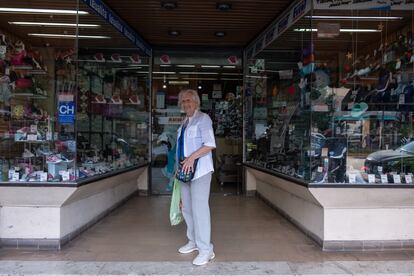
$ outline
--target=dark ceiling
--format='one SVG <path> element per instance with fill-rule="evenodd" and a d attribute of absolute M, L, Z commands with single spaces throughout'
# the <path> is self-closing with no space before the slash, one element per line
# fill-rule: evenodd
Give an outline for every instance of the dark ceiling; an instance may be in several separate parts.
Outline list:
<path fill-rule="evenodd" d="M 168 10 L 161 7 L 161 0 L 148 0 L 144 1 L 130 0 L 106 0 L 105 2 L 114 10 L 153 46 L 158 46 L 175 45 L 186 46 L 243 47 L 247 45 L 255 36 L 276 18 L 280 13 L 284 11 L 292 1 L 286 0 L 257 0 L 253 1 L 245 0 L 214 1 L 210 0 L 182 0 L 174 1 L 177 5 L 176 9 Z M 221 11 L 216 8 L 217 2 L 231 4 L 231 9 L 226 11 Z M 225 32 L 225 37 L 216 37 L 214 32 Z M 176 36 L 169 35 L 169 31 L 178 31 L 182 34 Z"/>

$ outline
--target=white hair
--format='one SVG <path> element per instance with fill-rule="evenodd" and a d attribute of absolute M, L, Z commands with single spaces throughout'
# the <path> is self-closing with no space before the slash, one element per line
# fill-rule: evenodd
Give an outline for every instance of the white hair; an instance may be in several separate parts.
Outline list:
<path fill-rule="evenodd" d="M 193 99 L 196 103 L 198 109 L 200 106 L 200 98 L 197 92 L 198 91 L 196 91 L 192 89 L 183 89 L 185 90 L 181 90 L 178 96 L 178 106 L 181 107 L 182 103 L 182 99 L 184 94 L 191 94 Z"/>

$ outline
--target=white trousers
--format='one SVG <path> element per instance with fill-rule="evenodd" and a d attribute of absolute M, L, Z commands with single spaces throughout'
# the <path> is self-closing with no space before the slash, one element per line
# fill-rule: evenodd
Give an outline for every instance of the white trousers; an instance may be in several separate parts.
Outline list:
<path fill-rule="evenodd" d="M 182 213 L 187 226 L 187 237 L 190 242 L 194 242 L 198 248 L 200 252 L 204 252 L 209 253 L 213 251 L 213 246 L 211 243 L 211 226 L 209 202 L 210 189 L 212 174 L 211 172 L 188 183 L 180 183 L 181 185 Z"/>

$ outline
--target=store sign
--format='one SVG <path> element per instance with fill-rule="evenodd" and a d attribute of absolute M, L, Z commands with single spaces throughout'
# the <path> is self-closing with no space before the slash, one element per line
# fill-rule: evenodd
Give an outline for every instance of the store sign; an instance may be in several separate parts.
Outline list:
<path fill-rule="evenodd" d="M 306 13 L 311 10 L 312 0 L 298 0 L 293 3 L 287 11 L 279 17 L 254 41 L 247 47 L 246 52 L 246 58 L 249 59 L 253 57 L 275 40 L 285 31 L 290 27 Z"/>
<path fill-rule="evenodd" d="M 107 22 L 120 32 L 121 34 L 129 40 L 136 46 L 140 49 L 147 55 L 151 55 L 151 48 L 149 44 L 142 38 L 123 20 L 103 2 L 100 0 L 83 0 L 84 4 L 85 3 Z"/>
<path fill-rule="evenodd" d="M 414 8 L 414 4 L 412 0 L 403 0 L 399 1 L 393 0 L 384 0 L 380 1 L 376 0 L 342 0 L 314 0 L 314 9 L 348 10 L 357 10 L 357 9 L 361 10 L 365 9 L 374 10 L 411 10 Z"/>
<path fill-rule="evenodd" d="M 58 104 L 58 120 L 60 124 L 64 124 L 73 125 L 75 121 L 75 117 L 76 109 L 73 95 L 60 95 L 58 99 L 59 99 Z"/>

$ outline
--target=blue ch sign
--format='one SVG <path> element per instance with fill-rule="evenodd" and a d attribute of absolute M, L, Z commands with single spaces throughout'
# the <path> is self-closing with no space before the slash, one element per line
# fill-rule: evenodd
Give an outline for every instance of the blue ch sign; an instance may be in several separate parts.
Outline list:
<path fill-rule="evenodd" d="M 71 102 L 59 102 L 58 109 L 58 113 L 59 123 L 62 124 L 74 124 L 75 112 L 75 105 L 73 101 L 69 101 Z"/>

